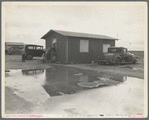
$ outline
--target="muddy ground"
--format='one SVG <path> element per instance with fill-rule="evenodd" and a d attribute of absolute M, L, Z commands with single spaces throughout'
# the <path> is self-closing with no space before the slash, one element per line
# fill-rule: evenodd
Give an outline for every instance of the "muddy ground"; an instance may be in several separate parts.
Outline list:
<path fill-rule="evenodd" d="M 34 68 L 32 69 L 43 68 L 48 68 L 52 67 L 48 64 L 50 63 L 42 64 L 41 57 L 34 57 L 34 59 L 32 60 L 27 60 L 24 62 L 22 62 L 22 58 L 21 55 L 7 55 L 6 53 L 5 58 L 5 69 L 29 69 Z"/>
<path fill-rule="evenodd" d="M 139 62 L 135 64 L 124 64 L 124 63 L 118 66 L 114 65 L 98 65 L 97 63 L 91 64 L 70 64 L 66 65 L 62 64 L 46 63 L 43 64 L 40 57 L 37 57 L 32 60 L 26 60 L 26 62 L 22 62 L 21 59 L 21 55 L 6 55 L 5 62 L 5 69 L 31 69 L 31 68 L 35 69 L 42 68 L 44 69 L 52 67 L 52 65 L 63 66 L 72 67 L 82 69 L 84 69 L 96 71 L 103 71 L 115 74 L 118 74 L 126 76 L 135 77 L 143 79 L 144 77 L 144 62 L 143 58 L 139 58 L 138 60 Z"/>
<path fill-rule="evenodd" d="M 5 60 L 5 114 L 47 114 L 52 116 L 50 117 L 100 117 L 101 114 L 105 116 L 115 116 L 115 113 L 119 114 L 123 113 L 123 117 L 127 117 L 131 115 L 137 115 L 137 113 L 141 113 L 141 116 L 144 111 L 144 60 L 140 58 L 138 64 L 122 64 L 118 66 L 114 65 L 98 65 L 97 63 L 89 64 L 66 64 L 42 63 L 40 58 L 35 58 L 22 63 L 20 55 L 6 55 Z"/>

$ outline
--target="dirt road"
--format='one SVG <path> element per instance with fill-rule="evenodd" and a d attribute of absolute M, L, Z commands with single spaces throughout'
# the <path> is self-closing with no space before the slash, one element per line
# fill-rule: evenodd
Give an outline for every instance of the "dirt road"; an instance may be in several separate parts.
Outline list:
<path fill-rule="evenodd" d="M 44 69 L 52 67 L 50 65 L 50 63 L 44 63 L 43 65 L 41 58 L 42 57 L 34 57 L 34 59 L 32 60 L 27 60 L 24 62 L 22 62 L 22 58 L 21 55 L 7 55 L 6 53 L 5 60 L 5 69 L 32 69 L 43 68 Z"/>

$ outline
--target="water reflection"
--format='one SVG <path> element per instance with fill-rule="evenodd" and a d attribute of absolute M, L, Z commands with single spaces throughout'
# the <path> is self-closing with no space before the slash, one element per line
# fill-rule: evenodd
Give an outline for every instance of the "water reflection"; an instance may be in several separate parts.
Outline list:
<path fill-rule="evenodd" d="M 116 75 L 105 73 L 107 72 L 99 72 L 87 70 L 78 69 L 66 67 L 54 66 L 52 68 L 46 69 L 38 69 L 20 70 L 11 70 L 6 77 L 11 75 L 11 79 L 14 78 L 16 79 L 15 75 L 17 75 L 17 78 L 23 82 L 25 83 L 23 86 L 26 84 L 27 87 L 29 87 L 29 84 L 38 84 L 38 87 L 36 85 L 34 89 L 39 88 L 39 86 L 42 86 L 47 93 L 51 96 L 56 96 L 60 95 L 73 94 L 79 92 L 83 90 L 89 90 L 89 88 L 96 88 L 114 85 L 117 85 L 121 83 L 125 80 L 128 79 L 123 76 Z M 12 81 L 8 83 L 6 83 L 11 85 L 14 81 L 10 80 Z M 9 79 L 9 78 L 10 77 L 6 78 Z"/>
<path fill-rule="evenodd" d="M 44 72 L 44 69 L 30 69 L 26 70 L 22 70 L 22 74 L 25 75 L 29 75 L 40 74 Z"/>
<path fill-rule="evenodd" d="M 124 81 L 125 80 L 123 76 L 117 76 L 107 75 L 106 73 L 102 73 L 100 74 L 94 71 L 90 71 L 78 69 L 75 70 L 71 68 L 63 67 L 54 67 L 51 69 L 47 69 L 45 70 L 45 74 L 46 78 L 45 83 L 43 86 L 43 87 L 50 96 L 54 96 L 68 94 L 72 94 L 80 91 L 85 90 L 89 88 L 93 88 L 101 86 L 114 85 L 118 84 Z M 79 75 L 75 75 L 78 73 L 83 73 Z M 99 77 L 100 75 L 101 79 L 97 77 Z M 106 74 L 106 78 L 105 76 Z"/>
<path fill-rule="evenodd" d="M 50 96 L 53 96 L 65 94 L 69 94 L 76 93 L 74 92 L 84 89 L 80 87 L 77 84 L 78 81 L 79 83 L 79 76 L 75 76 L 74 77 L 73 72 L 71 69 L 65 68 L 57 67 L 53 69 L 47 69 L 46 72 L 46 78 L 45 85 L 43 85 L 44 88 Z"/>

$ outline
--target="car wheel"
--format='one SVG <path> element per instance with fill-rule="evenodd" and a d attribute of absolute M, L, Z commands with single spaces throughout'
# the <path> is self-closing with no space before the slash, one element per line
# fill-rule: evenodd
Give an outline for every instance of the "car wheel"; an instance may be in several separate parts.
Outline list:
<path fill-rule="evenodd" d="M 137 60 L 135 59 L 131 62 L 134 64 L 136 64 Z"/>
<path fill-rule="evenodd" d="M 33 55 L 31 54 L 27 54 L 26 57 L 27 60 L 31 60 L 33 57 Z"/>
<path fill-rule="evenodd" d="M 129 56 L 128 58 L 129 62 L 133 62 L 133 60 L 132 56 Z"/>
<path fill-rule="evenodd" d="M 115 64 L 118 65 L 120 65 L 121 59 L 120 58 L 116 58 L 115 60 Z"/>

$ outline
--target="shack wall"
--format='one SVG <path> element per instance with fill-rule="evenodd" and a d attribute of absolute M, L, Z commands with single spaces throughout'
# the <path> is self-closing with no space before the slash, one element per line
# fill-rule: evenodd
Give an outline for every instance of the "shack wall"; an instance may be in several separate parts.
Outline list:
<path fill-rule="evenodd" d="M 103 40 L 99 39 L 87 38 L 82 38 L 72 37 L 68 37 L 68 61 L 69 65 L 71 63 L 77 64 L 75 63 L 91 63 L 92 61 L 97 62 L 98 62 L 98 56 L 102 55 L 103 53 L 103 44 L 110 44 L 110 46 L 115 46 L 115 40 Z M 89 52 L 80 52 L 80 40 L 88 40 L 89 42 Z"/>

